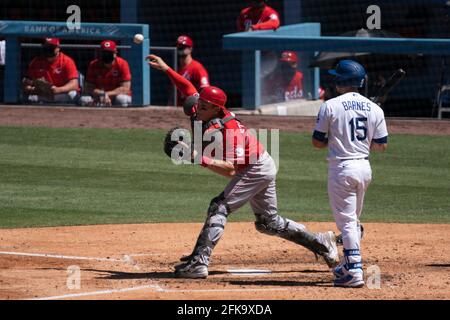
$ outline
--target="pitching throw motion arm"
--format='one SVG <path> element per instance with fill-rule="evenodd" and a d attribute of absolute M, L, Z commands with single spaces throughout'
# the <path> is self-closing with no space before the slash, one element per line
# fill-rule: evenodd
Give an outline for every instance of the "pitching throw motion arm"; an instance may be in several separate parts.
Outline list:
<path fill-rule="evenodd" d="M 157 70 L 165 72 L 171 81 L 181 93 L 183 96 L 187 97 L 185 106 L 184 107 L 184 111 L 186 115 L 191 116 L 194 112 L 193 108 L 197 101 L 197 97 L 198 93 L 196 89 L 192 83 L 188 80 L 183 77 L 176 72 L 165 63 L 163 59 L 158 56 L 151 54 L 146 59 L 151 67 Z"/>
<path fill-rule="evenodd" d="M 192 108 L 197 100 L 196 96 L 198 93 L 192 83 L 177 73 L 172 69 L 159 57 L 155 55 L 149 55 L 146 59 L 152 68 L 165 72 L 180 92 L 184 95 L 188 97 L 187 101 L 189 101 L 188 107 Z M 226 161 L 208 158 L 203 156 L 201 159 L 201 165 L 220 175 L 230 178 L 234 176 L 236 171 L 233 163 Z M 184 150 L 189 150 L 191 153 L 191 159 L 195 159 L 197 156 L 197 151 L 190 148 L 185 142 L 180 140 L 176 141 L 172 141 L 172 134 L 174 130 L 180 128 L 174 128 L 169 131 L 164 142 L 164 149 L 166 154 L 170 157 L 172 156 L 172 151 L 177 145 L 181 145 Z M 192 110 L 185 107 L 185 112 L 188 116 L 192 114 Z"/>

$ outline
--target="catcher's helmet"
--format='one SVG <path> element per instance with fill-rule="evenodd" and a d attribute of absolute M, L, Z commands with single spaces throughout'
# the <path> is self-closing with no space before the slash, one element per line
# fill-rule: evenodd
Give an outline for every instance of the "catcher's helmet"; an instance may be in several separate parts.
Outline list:
<path fill-rule="evenodd" d="M 360 64 L 352 60 L 341 60 L 337 65 L 335 69 L 327 71 L 331 74 L 335 76 L 335 81 L 336 85 L 343 87 L 356 87 L 360 88 L 363 87 L 366 74 L 364 67 Z"/>
<path fill-rule="evenodd" d="M 286 51 L 282 52 L 280 60 L 282 62 L 289 62 L 298 63 L 298 57 L 296 53 L 297 52 L 291 51 Z"/>
<path fill-rule="evenodd" d="M 201 90 L 199 99 L 217 106 L 221 108 L 225 108 L 226 100 L 227 102 L 227 97 L 224 91 L 219 88 L 213 86 L 209 86 L 207 87 L 206 87 Z"/>
<path fill-rule="evenodd" d="M 178 48 L 183 47 L 188 47 L 192 48 L 194 45 L 193 41 L 189 36 L 185 35 L 181 35 L 177 38 L 177 42 L 176 45 Z"/>

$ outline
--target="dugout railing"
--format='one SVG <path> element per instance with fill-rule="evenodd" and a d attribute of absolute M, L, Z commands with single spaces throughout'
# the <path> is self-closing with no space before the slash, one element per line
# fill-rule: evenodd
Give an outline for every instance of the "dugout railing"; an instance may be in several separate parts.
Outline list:
<path fill-rule="evenodd" d="M 149 26 L 145 24 L 112 24 L 90 23 L 82 23 L 79 29 L 72 29 L 68 27 L 66 23 L 54 22 L 18 21 L 0 21 L 0 38 L 6 39 L 6 56 L 4 76 L 7 81 L 4 81 L 4 103 L 11 104 L 19 103 L 21 84 L 22 71 L 21 46 L 21 38 L 33 38 L 56 37 L 63 39 L 79 40 L 80 42 L 94 40 L 99 41 L 107 39 L 118 41 L 121 45 L 130 47 L 130 50 L 124 50 L 122 56 L 129 62 L 132 75 L 133 75 L 132 87 L 133 95 L 133 106 L 140 106 L 149 105 L 151 101 L 150 87 L 151 83 L 150 78 L 150 69 L 148 65 L 145 61 L 145 57 L 149 54 L 150 43 L 149 34 Z M 140 45 L 133 42 L 134 35 L 138 33 L 144 35 L 144 40 Z"/>
<path fill-rule="evenodd" d="M 229 34 L 223 37 L 223 48 L 229 50 L 238 50 L 243 52 L 242 71 L 242 91 L 244 108 L 252 110 L 260 106 L 261 100 L 260 67 L 262 50 L 273 51 L 291 50 L 301 52 L 309 59 L 317 52 L 367 52 L 393 54 L 423 54 L 437 56 L 450 56 L 450 39 L 398 38 L 372 38 L 325 36 L 320 36 L 320 23 L 304 23 L 280 27 L 277 31 L 259 31 Z M 307 85 L 313 88 L 311 92 L 314 100 L 318 98 L 317 88 L 320 80 L 317 68 L 310 69 L 304 68 L 303 72 L 312 75 L 309 79 Z"/>

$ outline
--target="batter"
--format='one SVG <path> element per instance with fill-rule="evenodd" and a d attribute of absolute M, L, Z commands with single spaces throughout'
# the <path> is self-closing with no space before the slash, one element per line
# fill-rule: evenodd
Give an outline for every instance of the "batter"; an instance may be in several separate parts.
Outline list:
<path fill-rule="evenodd" d="M 364 196 L 372 178 L 372 173 L 369 158 L 370 150 L 385 151 L 387 147 L 388 134 L 383 110 L 376 104 L 358 93 L 358 88 L 363 86 L 366 74 L 365 69 L 359 63 L 349 60 L 342 60 L 335 69 L 328 72 L 335 77 L 336 90 L 340 95 L 333 99 L 327 101 L 321 106 L 313 136 L 313 145 L 318 148 L 328 148 L 329 171 L 328 176 L 328 191 L 330 203 L 337 226 L 342 233 L 342 238 L 344 250 L 344 261 L 333 270 L 335 278 L 334 285 L 344 287 L 364 287 L 364 281 L 360 248 L 361 235 L 360 218 L 363 207 Z"/>

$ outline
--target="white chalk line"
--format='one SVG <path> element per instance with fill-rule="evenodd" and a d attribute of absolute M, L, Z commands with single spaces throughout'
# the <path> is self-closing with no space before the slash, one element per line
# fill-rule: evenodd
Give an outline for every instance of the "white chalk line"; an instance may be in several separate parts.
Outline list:
<path fill-rule="evenodd" d="M 267 270 L 251 269 L 231 269 L 226 271 L 232 275 L 239 276 L 257 276 L 267 274 L 271 274 L 272 272 L 271 270 Z"/>
<path fill-rule="evenodd" d="M 154 256 L 158 256 L 167 255 L 167 253 L 149 253 L 145 254 L 145 253 L 143 254 L 129 254 L 126 256 L 133 257 L 139 257 Z"/>
<path fill-rule="evenodd" d="M 250 288 L 246 289 L 242 288 L 243 289 L 166 289 L 158 290 L 158 291 L 166 293 L 175 293 L 180 292 L 195 293 L 199 293 L 206 292 L 204 293 L 219 292 L 261 292 L 268 291 L 266 292 L 275 291 L 286 291 L 291 290 L 293 289 L 283 288 L 253 288 L 255 289 Z"/>
<path fill-rule="evenodd" d="M 146 286 L 133 287 L 118 289 L 109 290 L 105 290 L 89 292 L 70 294 L 55 296 L 36 298 L 28 299 L 31 300 L 57 300 L 61 299 L 74 298 L 92 296 L 112 294 L 116 293 L 120 293 L 150 289 L 154 289 L 157 291 L 161 291 L 162 289 L 160 286 L 156 285 L 144 285 Z"/>
<path fill-rule="evenodd" d="M 57 259 L 78 260 L 82 260 L 101 261 L 116 262 L 120 262 L 127 263 L 126 259 L 103 258 L 95 257 L 72 256 L 60 255 L 51 254 L 39 253 L 34 253 L 12 252 L 0 252 L 0 255 L 26 256 L 31 257 L 35 257 L 52 258 Z"/>
<path fill-rule="evenodd" d="M 157 285 L 147 285 L 143 286 L 118 289 L 97 291 L 63 295 L 46 297 L 28 299 L 31 300 L 56 300 L 72 298 L 76 298 L 92 296 L 105 295 L 117 293 L 121 293 L 144 290 L 147 289 L 152 289 L 156 292 L 167 293 L 202 293 L 225 292 L 264 292 L 283 291 L 287 291 L 292 289 L 284 288 L 272 288 L 236 289 L 165 289 Z"/>
<path fill-rule="evenodd" d="M 149 285 L 119 289 L 105 290 L 90 292 L 71 294 L 64 295 L 29 299 L 32 300 L 53 300 L 101 295 L 134 291 L 149 289 L 153 289 L 157 292 L 166 293 L 191 293 L 232 292 L 259 292 L 282 291 L 291 290 L 284 288 L 280 288 L 228 289 L 165 289 L 155 283 L 154 285 Z M 131 257 L 159 255 L 161 254 L 134 254 L 124 255 L 124 259 L 104 258 L 94 257 L 72 256 L 38 253 L 8 252 L 0 251 L 0 255 L 9 255 L 20 256 L 37 257 L 72 260 L 82 260 L 99 261 L 129 263 L 133 263 Z M 268 274 L 272 272 L 269 270 L 249 270 L 243 269 L 241 270 L 227 270 L 227 272 L 236 275 L 253 275 Z"/>

